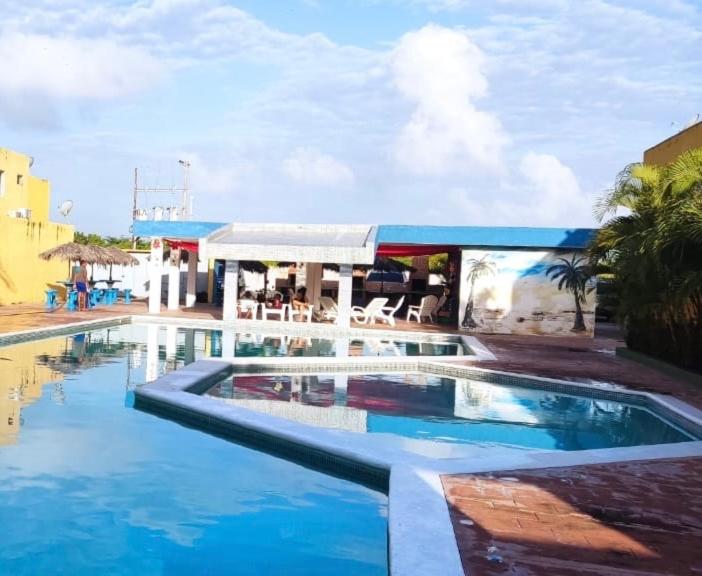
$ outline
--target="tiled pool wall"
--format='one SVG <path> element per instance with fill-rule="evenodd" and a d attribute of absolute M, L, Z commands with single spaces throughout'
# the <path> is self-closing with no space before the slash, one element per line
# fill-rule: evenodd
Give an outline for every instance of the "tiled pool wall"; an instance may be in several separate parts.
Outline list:
<path fill-rule="evenodd" d="M 103 320 L 92 320 L 41 328 L 29 329 L 21 331 L 4 334 L 0 334 L 0 346 L 4 346 L 59 336 L 113 327 L 132 323 L 132 316 L 126 315 Z"/>
<path fill-rule="evenodd" d="M 355 326 L 346 328 L 326 323 L 288 322 L 253 320 L 238 320 L 226 323 L 218 320 L 190 319 L 179 317 L 161 317 L 141 315 L 136 315 L 131 317 L 133 323 L 143 324 L 174 325 L 183 328 L 214 330 L 231 330 L 235 332 L 258 334 L 264 336 L 278 336 L 283 335 L 316 338 L 331 340 L 342 338 L 357 339 L 373 339 L 405 342 L 438 344 L 447 343 L 462 345 L 465 352 L 463 355 L 435 357 L 447 361 L 468 359 L 476 360 L 496 358 L 475 336 L 460 334 L 448 334 L 429 332 L 404 332 L 396 330 L 376 328 L 372 329 Z"/>
<path fill-rule="evenodd" d="M 342 360 L 331 358 L 283 358 L 233 359 L 231 375 L 300 374 L 329 374 L 333 373 L 360 374 L 415 372 L 458 379 L 467 379 L 511 387 L 518 387 L 549 391 L 575 396 L 583 396 L 597 400 L 610 401 L 634 405 L 647 409 L 695 439 L 702 439 L 702 420 L 695 419 L 693 415 L 685 415 L 673 407 L 666 405 L 664 398 L 657 398 L 647 393 L 618 389 L 606 386 L 571 382 L 533 376 L 508 373 L 423 359 L 419 357 L 385 358 L 372 358 L 355 357 Z M 208 388 L 203 386 L 198 393 L 204 393 Z"/>
<path fill-rule="evenodd" d="M 612 388 L 590 384 L 578 383 L 527 375 L 521 375 L 484 369 L 461 366 L 454 366 L 444 363 L 424 361 L 420 359 L 418 363 L 420 370 L 428 373 L 455 378 L 463 378 L 506 386 L 521 387 L 552 391 L 577 396 L 584 396 L 598 400 L 612 401 L 640 406 L 667 420 L 696 439 L 702 439 L 702 422 L 690 415 L 683 415 L 677 410 L 665 404 L 663 398 L 656 398 L 649 393 Z"/>
<path fill-rule="evenodd" d="M 153 397 L 136 394 L 134 402 L 135 408 L 182 424 L 290 461 L 333 476 L 353 481 L 382 492 L 388 494 L 390 468 L 375 466 L 290 440 L 271 433 L 251 428 L 219 417 L 215 414 L 208 414 L 165 402 Z"/>

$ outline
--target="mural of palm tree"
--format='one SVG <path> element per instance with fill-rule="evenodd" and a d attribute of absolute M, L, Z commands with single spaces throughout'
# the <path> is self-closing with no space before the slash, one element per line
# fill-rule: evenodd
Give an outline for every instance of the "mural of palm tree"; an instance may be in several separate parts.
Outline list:
<path fill-rule="evenodd" d="M 546 271 L 546 275 L 553 281 L 558 281 L 558 290 L 569 290 L 574 296 L 576 313 L 572 332 L 581 332 L 586 330 L 581 304 L 586 302 L 587 282 L 592 276 L 592 270 L 585 257 L 576 258 L 574 253 L 570 260 L 563 258 L 556 258 L 560 263 L 550 266 Z"/>
<path fill-rule="evenodd" d="M 470 284 L 470 291 L 464 314 L 463 320 L 461 324 L 463 328 L 476 328 L 477 324 L 473 318 L 474 302 L 474 291 L 476 279 L 486 276 L 491 276 L 495 274 L 495 263 L 489 260 L 487 254 L 478 259 L 472 258 L 466 261 L 468 272 L 467 280 Z"/>

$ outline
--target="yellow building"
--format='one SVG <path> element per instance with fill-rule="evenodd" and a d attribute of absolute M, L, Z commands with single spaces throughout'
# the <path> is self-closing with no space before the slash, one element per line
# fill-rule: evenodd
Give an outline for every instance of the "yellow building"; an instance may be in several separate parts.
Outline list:
<path fill-rule="evenodd" d="M 0 367 L 0 445 L 16 443 L 20 430 L 22 408 L 38 400 L 42 395 L 43 387 L 50 382 L 60 387 L 64 377 L 62 373 L 46 362 L 41 362 L 41 357 L 56 358 L 65 353 L 68 345 L 65 337 L 43 340 L 33 341 L 2 348 Z"/>
<path fill-rule="evenodd" d="M 31 157 L 0 147 L 0 305 L 28 302 L 42 302 L 45 297 L 45 290 L 67 275 L 67 264 L 63 262 L 46 262 L 37 258 L 41 252 L 63 243 L 72 241 L 74 236 L 73 226 L 49 222 L 50 186 L 48 181 L 30 175 Z"/>
<path fill-rule="evenodd" d="M 676 159 L 682 153 L 695 148 L 702 148 L 702 120 L 688 127 L 645 151 L 643 161 L 647 164 L 653 164 L 661 166 L 669 163 Z"/>

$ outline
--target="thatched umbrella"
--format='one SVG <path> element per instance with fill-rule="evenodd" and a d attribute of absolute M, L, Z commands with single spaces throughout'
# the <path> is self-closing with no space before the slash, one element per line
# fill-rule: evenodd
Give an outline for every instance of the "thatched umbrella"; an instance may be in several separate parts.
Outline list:
<path fill-rule="evenodd" d="M 109 269 L 109 278 L 108 282 L 112 282 L 112 268 L 113 264 L 125 266 L 129 266 L 140 263 L 137 258 L 121 249 L 116 247 L 108 247 L 104 249 L 110 254 Z"/>
<path fill-rule="evenodd" d="M 69 279 L 71 274 L 71 263 L 75 261 L 84 261 L 91 264 L 108 264 L 110 257 L 109 252 L 105 248 L 95 245 L 79 244 L 74 242 L 70 242 L 55 247 L 39 254 L 39 257 L 45 260 L 66 260 L 68 264 Z"/>

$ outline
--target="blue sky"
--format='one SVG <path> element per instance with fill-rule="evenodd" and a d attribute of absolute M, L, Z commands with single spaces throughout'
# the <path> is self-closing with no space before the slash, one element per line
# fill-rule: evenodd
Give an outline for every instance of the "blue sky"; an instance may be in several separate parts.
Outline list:
<path fill-rule="evenodd" d="M 226 1 L 222 0 L 152 0 L 100 2 L 85 0 L 0 2 L 0 60 L 4 66 L 0 87 L 0 144 L 35 156 L 34 174 L 51 179 L 54 207 L 69 198 L 76 204 L 70 220 L 82 231 L 127 235 L 130 222 L 132 172 L 137 165 L 147 186 L 180 183 L 179 158 L 191 160 L 195 218 L 207 220 L 569 226 L 592 226 L 591 204 L 627 162 L 640 160 L 644 149 L 673 134 L 702 111 L 702 5 L 690 0 L 355 0 Z M 145 207 L 170 202 L 148 196 Z"/>

